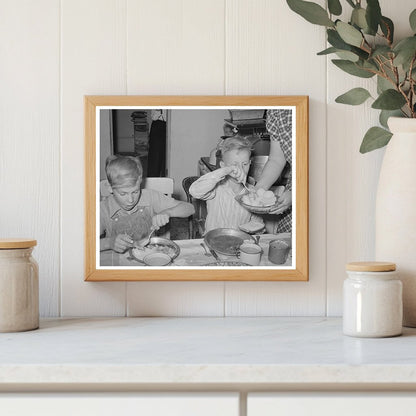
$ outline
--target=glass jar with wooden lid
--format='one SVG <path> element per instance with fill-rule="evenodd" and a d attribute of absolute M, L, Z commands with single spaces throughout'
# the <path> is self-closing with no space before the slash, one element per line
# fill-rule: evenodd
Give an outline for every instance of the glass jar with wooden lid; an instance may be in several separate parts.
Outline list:
<path fill-rule="evenodd" d="M 32 256 L 32 250 L 37 244 L 36 240 L 28 239 L 0 239 L 0 332 L 14 332 L 32 330 L 39 327 L 39 290 L 38 265 Z"/>
<path fill-rule="evenodd" d="M 348 277 L 344 282 L 343 289 L 343 332 L 347 335 L 359 337 L 387 337 L 400 335 L 402 331 L 402 318 L 403 314 L 402 299 L 402 284 L 398 277 L 395 264 L 388 262 L 353 262 L 346 265 Z"/>

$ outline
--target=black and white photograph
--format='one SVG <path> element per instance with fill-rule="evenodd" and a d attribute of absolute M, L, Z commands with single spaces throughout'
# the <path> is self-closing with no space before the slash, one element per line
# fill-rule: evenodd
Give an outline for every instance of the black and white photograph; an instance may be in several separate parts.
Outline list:
<path fill-rule="evenodd" d="M 308 96 L 85 96 L 86 280 L 307 280 L 308 264 Z"/>
<path fill-rule="evenodd" d="M 292 267 L 293 197 L 293 160 L 292 156 L 295 112 L 293 107 L 270 108 L 223 108 L 219 109 L 157 108 L 100 109 L 99 174 L 99 258 L 101 267 Z"/>

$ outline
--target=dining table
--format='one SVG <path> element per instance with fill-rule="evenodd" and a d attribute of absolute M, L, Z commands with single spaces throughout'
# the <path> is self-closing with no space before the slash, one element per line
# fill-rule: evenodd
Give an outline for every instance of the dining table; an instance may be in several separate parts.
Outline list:
<path fill-rule="evenodd" d="M 203 238 L 195 239 L 172 240 L 177 244 L 180 250 L 179 254 L 168 267 L 217 267 L 220 265 L 210 252 Z M 249 267 L 264 267 L 262 266 L 288 267 L 292 267 L 292 251 L 291 249 L 284 264 L 275 264 L 268 259 L 269 243 L 274 240 L 282 240 L 291 244 L 291 233 L 280 233 L 278 234 L 260 234 L 258 244 L 262 250 L 260 262 L 258 266 L 246 266 Z M 128 267 L 148 267 L 135 259 L 130 250 L 123 253 L 117 253 L 111 250 L 107 250 L 100 252 L 100 266 L 107 267 L 111 266 Z M 239 262 L 237 255 L 228 255 L 216 252 L 221 262 Z M 204 244 L 207 249 L 204 248 Z"/>

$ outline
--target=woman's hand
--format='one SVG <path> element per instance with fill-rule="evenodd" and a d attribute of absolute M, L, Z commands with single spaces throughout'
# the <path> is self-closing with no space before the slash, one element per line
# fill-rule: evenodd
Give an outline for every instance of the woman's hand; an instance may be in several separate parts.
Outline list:
<path fill-rule="evenodd" d="M 277 202 L 276 201 L 277 206 L 274 210 L 270 211 L 270 214 L 274 214 L 276 215 L 281 214 L 292 207 L 292 194 L 291 190 L 287 190 L 283 192 L 283 194 L 278 197 Z"/>
<path fill-rule="evenodd" d="M 169 223 L 170 217 L 168 214 L 164 213 L 160 213 L 152 217 L 152 224 L 155 228 L 157 230 L 162 227 L 168 223 Z"/>

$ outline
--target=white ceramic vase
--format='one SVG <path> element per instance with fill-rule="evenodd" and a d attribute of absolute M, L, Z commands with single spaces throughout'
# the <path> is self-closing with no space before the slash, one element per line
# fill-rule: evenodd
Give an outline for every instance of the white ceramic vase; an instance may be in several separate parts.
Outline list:
<path fill-rule="evenodd" d="M 376 260 L 396 262 L 399 276 L 403 283 L 403 317 L 405 326 L 416 327 L 416 119 L 392 117 L 388 121 L 389 128 L 393 135 L 386 149 L 381 169 L 377 194 L 376 211 Z"/>

